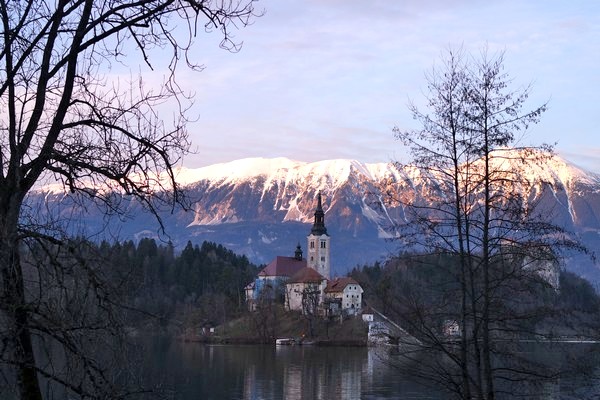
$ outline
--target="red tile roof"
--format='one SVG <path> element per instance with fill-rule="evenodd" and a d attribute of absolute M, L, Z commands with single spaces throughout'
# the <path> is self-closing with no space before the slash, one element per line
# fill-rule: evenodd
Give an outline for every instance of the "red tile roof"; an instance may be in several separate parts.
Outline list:
<path fill-rule="evenodd" d="M 299 260 L 294 257 L 277 256 L 274 260 L 269 263 L 263 270 L 259 272 L 258 276 L 290 277 L 303 268 L 307 267 L 307 263 L 306 259 Z"/>
<path fill-rule="evenodd" d="M 286 283 L 319 283 L 326 279 L 315 270 L 309 267 L 304 267 L 294 274 Z"/>
<path fill-rule="evenodd" d="M 326 286 L 325 292 L 329 293 L 336 292 L 342 292 L 346 286 L 351 284 L 355 285 L 359 285 L 357 281 L 350 277 L 344 277 L 340 278 L 336 278 L 333 280 L 329 281 L 327 287 Z"/>

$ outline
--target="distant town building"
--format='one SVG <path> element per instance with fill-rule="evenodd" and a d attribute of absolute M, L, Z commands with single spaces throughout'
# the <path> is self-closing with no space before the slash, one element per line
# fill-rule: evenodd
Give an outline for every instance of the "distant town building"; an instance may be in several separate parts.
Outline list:
<path fill-rule="evenodd" d="M 365 322 L 373 322 L 374 320 L 374 313 L 370 306 L 362 309 L 362 320 Z"/>
<path fill-rule="evenodd" d="M 444 335 L 447 336 L 453 337 L 461 335 L 459 322 L 455 320 L 445 320 L 443 324 L 442 330 Z"/>

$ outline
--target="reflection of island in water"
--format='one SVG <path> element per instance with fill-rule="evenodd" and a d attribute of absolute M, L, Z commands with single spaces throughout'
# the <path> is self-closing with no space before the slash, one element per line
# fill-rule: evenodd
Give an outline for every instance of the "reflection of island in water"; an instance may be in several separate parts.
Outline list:
<path fill-rule="evenodd" d="M 374 379 L 378 390 L 384 389 L 384 392 L 398 394 L 393 388 L 399 383 L 397 376 L 392 378 L 388 375 L 389 371 L 372 349 L 353 347 L 277 346 L 210 346 L 188 343 L 173 343 L 166 362 L 173 377 L 170 384 L 179 394 L 178 399 L 245 399 L 249 400 L 264 399 L 318 400 L 361 399 L 364 393 L 372 390 Z M 397 398 L 384 395 L 376 398 Z"/>
<path fill-rule="evenodd" d="M 353 348 L 319 348 L 303 346 L 278 346 L 272 354 L 275 368 L 273 372 L 263 368 L 270 364 L 264 357 L 246 366 L 244 380 L 244 399 L 274 398 L 278 397 L 291 400 L 326 399 L 361 399 L 363 380 L 368 373 L 368 350 Z M 273 391 L 272 383 L 280 381 L 281 389 Z M 280 397 L 274 394 L 280 392 Z"/>
<path fill-rule="evenodd" d="M 325 351 L 321 349 L 301 347 L 278 347 L 276 351 L 277 356 L 283 363 L 283 398 L 296 400 L 317 399 L 361 399 L 363 372 L 367 364 L 367 360 L 364 349 L 354 349 L 347 351 L 340 349 Z"/>
<path fill-rule="evenodd" d="M 297 346 L 214 346 L 191 343 L 170 342 L 160 345 L 154 344 L 147 349 L 148 362 L 144 373 L 152 384 L 174 389 L 177 400 L 218 399 L 242 399 L 246 400 L 271 399 L 328 399 L 392 399 L 403 398 L 440 399 L 448 397 L 435 388 L 420 386 L 411 375 L 405 373 L 415 365 L 400 365 L 397 358 L 388 349 L 378 348 Z M 578 394 L 574 398 L 585 398 L 584 394 L 592 393 L 590 388 L 584 389 L 590 378 L 573 370 L 576 374 L 556 380 L 535 382 L 531 385 L 527 399 L 545 399 L 564 398 L 564 394 Z M 582 364 L 583 368 L 590 372 L 598 371 L 600 347 L 596 345 L 590 347 L 578 345 L 571 349 L 564 349 L 556 347 L 533 351 L 521 348 L 516 354 L 534 360 L 537 353 L 552 365 L 560 368 L 562 358 L 566 355 L 574 356 L 579 360 L 582 354 L 593 355 L 587 365 Z M 517 389 L 513 381 L 510 390 Z M 594 387 L 593 393 L 597 393 L 598 385 Z"/>
<path fill-rule="evenodd" d="M 364 398 L 365 393 L 379 394 L 383 398 L 388 398 L 386 395 L 394 394 L 389 399 L 401 394 L 398 389 L 408 393 L 415 393 L 423 391 L 412 383 L 395 376 L 393 368 L 383 361 L 377 349 L 357 348 L 339 348 L 296 346 L 278 346 L 270 355 L 274 358 L 268 361 L 269 356 L 245 366 L 243 400 L 277 398 L 300 400 L 340 399 L 349 400 Z M 281 388 L 272 387 L 274 383 Z M 270 370 L 269 365 L 275 369 Z"/>

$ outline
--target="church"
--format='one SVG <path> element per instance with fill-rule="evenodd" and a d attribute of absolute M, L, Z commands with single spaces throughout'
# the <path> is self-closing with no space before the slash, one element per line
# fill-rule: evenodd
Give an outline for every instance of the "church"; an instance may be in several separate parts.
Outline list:
<path fill-rule="evenodd" d="M 305 258 L 300 244 L 297 245 L 294 256 L 277 256 L 262 270 L 258 274 L 255 280 L 245 287 L 246 297 L 249 310 L 254 311 L 261 302 L 282 302 L 286 310 L 324 316 L 339 315 L 359 315 L 361 311 L 363 289 L 355 280 L 349 277 L 331 279 L 331 240 L 325 225 L 325 215 L 322 205 L 322 197 L 320 191 L 317 196 L 317 204 L 314 214 L 314 220 L 313 225 L 307 237 L 307 257 Z"/>

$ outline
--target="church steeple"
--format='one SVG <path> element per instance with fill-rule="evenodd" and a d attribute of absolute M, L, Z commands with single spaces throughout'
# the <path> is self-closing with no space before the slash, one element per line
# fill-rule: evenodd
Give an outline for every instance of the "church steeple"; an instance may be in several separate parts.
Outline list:
<path fill-rule="evenodd" d="M 321 192 L 318 192 L 318 201 L 316 209 L 314 215 L 314 222 L 313 226 L 311 230 L 311 234 L 318 236 L 327 235 L 327 231 L 324 222 L 324 212 L 322 207 L 322 203 Z"/>
<path fill-rule="evenodd" d="M 301 261 L 303 257 L 303 254 L 300 243 L 298 243 L 295 252 L 295 259 Z"/>
<path fill-rule="evenodd" d="M 314 215 L 314 222 L 311 231 L 307 238 L 308 252 L 307 261 L 307 265 L 315 270 L 328 279 L 330 278 L 330 238 L 327 232 L 324 221 L 324 213 L 322 205 L 322 197 L 319 191 L 317 198 L 317 206 Z"/>

